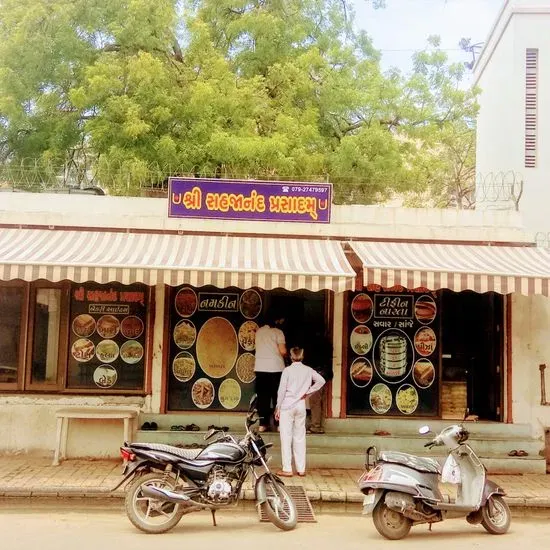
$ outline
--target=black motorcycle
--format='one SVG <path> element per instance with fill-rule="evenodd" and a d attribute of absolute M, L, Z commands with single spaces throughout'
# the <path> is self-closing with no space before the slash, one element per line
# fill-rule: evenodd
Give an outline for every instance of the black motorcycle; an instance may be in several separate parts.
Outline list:
<path fill-rule="evenodd" d="M 240 441 L 226 432 L 212 429 L 205 435 L 205 440 L 217 438 L 203 449 L 184 449 L 170 445 L 151 443 L 126 443 L 121 449 L 121 455 L 125 463 L 123 478 L 113 491 L 132 478 L 132 482 L 128 485 L 125 503 L 128 518 L 137 528 L 147 533 L 163 533 L 173 528 L 185 514 L 206 509 L 211 510 L 214 526 L 216 525 L 215 510 L 238 504 L 243 484 L 251 472 L 254 477 L 256 501 L 272 524 L 284 530 L 291 530 L 297 525 L 297 514 L 294 502 L 286 490 L 281 479 L 272 473 L 267 464 L 266 451 L 273 444 L 264 442 L 252 427 L 258 420 L 254 397 L 245 421 L 246 433 Z M 264 472 L 259 475 L 255 467 L 262 467 Z"/>

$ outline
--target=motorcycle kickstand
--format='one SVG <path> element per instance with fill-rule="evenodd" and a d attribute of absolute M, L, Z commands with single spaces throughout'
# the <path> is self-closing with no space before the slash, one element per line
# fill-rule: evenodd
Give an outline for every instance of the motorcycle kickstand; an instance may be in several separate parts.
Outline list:
<path fill-rule="evenodd" d="M 211 509 L 212 518 L 213 522 L 213 526 L 216 527 L 217 525 L 215 515 L 216 511 L 215 509 Z"/>

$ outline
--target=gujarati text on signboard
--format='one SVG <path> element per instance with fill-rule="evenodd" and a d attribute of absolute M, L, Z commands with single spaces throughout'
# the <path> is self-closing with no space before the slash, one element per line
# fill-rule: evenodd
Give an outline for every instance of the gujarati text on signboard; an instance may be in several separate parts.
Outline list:
<path fill-rule="evenodd" d="M 190 218 L 206 218 L 260 221 L 281 221 L 329 223 L 331 214 L 332 184 L 326 183 L 277 182 L 189 178 L 170 178 L 169 183 L 169 217 Z"/>

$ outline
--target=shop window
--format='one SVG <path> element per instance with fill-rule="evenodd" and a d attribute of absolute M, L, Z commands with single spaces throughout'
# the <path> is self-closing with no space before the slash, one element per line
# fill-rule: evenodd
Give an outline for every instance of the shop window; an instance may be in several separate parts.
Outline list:
<path fill-rule="evenodd" d="M 439 416 L 440 348 L 440 307 L 438 293 L 427 291 L 412 292 L 399 286 L 393 289 L 369 288 L 364 292 L 348 294 L 346 363 L 347 413 L 351 415 L 404 417 L 409 416 Z"/>
<path fill-rule="evenodd" d="M 16 388 L 19 380 L 22 369 L 22 355 L 23 314 L 25 294 L 25 288 L 21 285 L 8 285 L 4 286 L 0 286 L 0 387 L 12 388 Z"/>
<path fill-rule="evenodd" d="M 306 356 L 313 342 L 306 334 L 325 333 L 324 317 L 326 293 L 301 291 L 266 291 L 259 289 L 240 289 L 232 286 L 224 289 L 208 286 L 197 288 L 187 285 L 172 289 L 170 298 L 169 363 L 167 406 L 168 411 L 202 410 L 215 411 L 247 411 L 251 395 L 255 392 L 255 333 L 264 321 L 266 313 L 272 306 L 285 314 L 286 324 L 282 327 L 288 347 L 299 345 L 306 347 Z"/>
<path fill-rule="evenodd" d="M 146 286 L 138 284 L 125 286 L 116 283 L 104 285 L 88 283 L 84 285 L 73 285 L 71 290 L 69 324 L 69 341 L 67 389 L 101 392 L 143 392 L 145 376 L 148 290 Z"/>
<path fill-rule="evenodd" d="M 60 338 L 61 300 L 61 289 L 42 288 L 37 290 L 35 300 L 33 347 L 31 370 L 31 383 L 56 383 L 58 375 Z"/>
<path fill-rule="evenodd" d="M 101 393 L 143 393 L 145 388 L 145 372 L 149 289 L 145 285 L 95 284 L 50 283 L 46 281 L 27 283 L 21 282 L 0 283 L 0 390 Z"/>

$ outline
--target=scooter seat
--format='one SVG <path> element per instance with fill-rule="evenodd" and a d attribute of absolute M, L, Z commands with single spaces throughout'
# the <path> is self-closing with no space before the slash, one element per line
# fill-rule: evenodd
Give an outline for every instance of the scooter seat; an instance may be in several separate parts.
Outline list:
<path fill-rule="evenodd" d="M 155 443 L 134 443 L 130 446 L 137 449 L 150 450 L 165 452 L 175 455 L 188 460 L 194 460 L 201 453 L 203 449 L 184 449 L 170 445 Z"/>
<path fill-rule="evenodd" d="M 382 462 L 400 464 L 406 466 L 420 472 L 427 473 L 439 474 L 441 470 L 437 461 L 433 459 L 425 457 L 420 457 L 410 454 L 393 451 L 380 452 L 377 459 Z"/>

